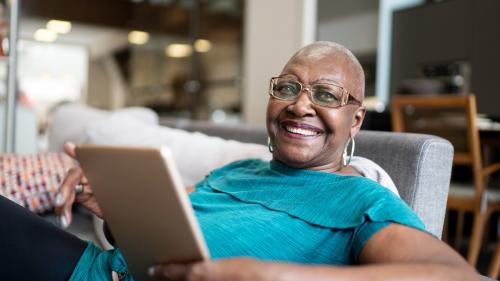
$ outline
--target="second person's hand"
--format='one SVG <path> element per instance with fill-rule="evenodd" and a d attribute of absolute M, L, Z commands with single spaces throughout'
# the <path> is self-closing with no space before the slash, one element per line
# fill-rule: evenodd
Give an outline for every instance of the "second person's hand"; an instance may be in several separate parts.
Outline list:
<path fill-rule="evenodd" d="M 71 224 L 72 218 L 72 207 L 75 201 L 76 202 L 81 204 L 102 219 L 102 212 L 94 196 L 91 188 L 82 170 L 79 166 L 75 166 L 68 171 L 59 189 L 56 199 L 56 206 L 55 211 L 61 226 L 65 228 Z M 76 156 L 75 151 L 75 145 L 72 143 L 64 143 L 64 150 L 66 154 L 75 159 Z M 82 189 L 81 188 L 77 195 L 76 189 L 77 185 L 81 185 Z"/>

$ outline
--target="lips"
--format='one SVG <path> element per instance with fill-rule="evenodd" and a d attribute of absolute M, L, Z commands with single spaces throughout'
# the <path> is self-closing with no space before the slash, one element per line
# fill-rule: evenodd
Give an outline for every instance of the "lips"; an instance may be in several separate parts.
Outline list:
<path fill-rule="evenodd" d="M 321 129 L 317 127 L 304 123 L 288 120 L 280 122 L 280 127 L 286 131 L 286 132 L 295 136 L 309 137 L 313 137 L 321 134 L 325 132 Z"/>

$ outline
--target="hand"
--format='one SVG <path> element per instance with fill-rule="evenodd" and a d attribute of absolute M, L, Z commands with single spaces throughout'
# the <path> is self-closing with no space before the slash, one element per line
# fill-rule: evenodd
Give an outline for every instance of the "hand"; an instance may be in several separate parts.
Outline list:
<path fill-rule="evenodd" d="M 211 261 L 207 261 L 188 264 L 164 264 L 155 266 L 151 268 L 149 273 L 157 280 L 185 281 L 183 280 L 196 281 L 259 281 L 276 280 L 275 275 L 276 271 L 274 267 L 274 263 L 260 261 L 248 258 L 232 258 L 223 260 Z"/>
<path fill-rule="evenodd" d="M 55 211 L 59 218 L 60 225 L 63 227 L 69 226 L 72 220 L 72 206 L 74 202 L 78 202 L 88 209 L 93 213 L 102 219 L 102 212 L 94 196 L 91 188 L 82 170 L 79 166 L 75 166 L 68 171 L 59 189 L 59 191 L 56 197 L 56 207 Z M 64 144 L 64 150 L 66 154 L 75 159 L 76 156 L 75 151 L 75 145 L 69 142 Z M 83 187 L 83 191 L 77 195 L 75 193 L 75 186 L 82 183 Z"/>

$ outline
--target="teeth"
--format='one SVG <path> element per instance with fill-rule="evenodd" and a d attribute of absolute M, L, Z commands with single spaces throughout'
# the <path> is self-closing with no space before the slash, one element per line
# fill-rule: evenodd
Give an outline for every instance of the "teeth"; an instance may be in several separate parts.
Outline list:
<path fill-rule="evenodd" d="M 316 135 L 318 133 L 314 131 L 301 128 L 292 127 L 288 126 L 286 126 L 286 130 L 292 133 L 299 134 L 303 135 L 308 136 Z"/>

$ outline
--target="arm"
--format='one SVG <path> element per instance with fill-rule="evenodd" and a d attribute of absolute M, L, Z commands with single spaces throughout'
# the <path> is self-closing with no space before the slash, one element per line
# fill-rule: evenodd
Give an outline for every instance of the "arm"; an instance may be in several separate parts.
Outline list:
<path fill-rule="evenodd" d="M 314 280 L 318 281 L 347 280 L 353 281 L 358 280 L 427 280 L 469 280 L 480 280 L 479 276 L 472 267 L 467 264 L 465 260 L 444 243 L 428 234 L 402 225 L 393 224 L 378 232 L 367 242 L 360 255 L 361 265 L 345 267 L 325 266 L 313 266 L 283 263 L 265 262 L 249 259 L 231 259 L 212 262 L 205 262 L 188 265 L 179 265 L 159 266 L 155 268 L 155 276 L 167 276 L 173 280 L 212 280 L 216 281 L 235 280 L 257 280 L 300 281 Z"/>
<path fill-rule="evenodd" d="M 283 279 L 292 281 L 299 280 L 337 280 L 455 280 L 480 280 L 479 274 L 460 256 L 446 244 L 430 235 L 406 226 L 393 224 L 376 233 L 364 247 L 360 255 L 361 265 L 341 268 L 333 267 L 313 267 L 301 266 L 302 268 L 294 266 L 295 270 L 286 271 L 287 278 Z"/>

